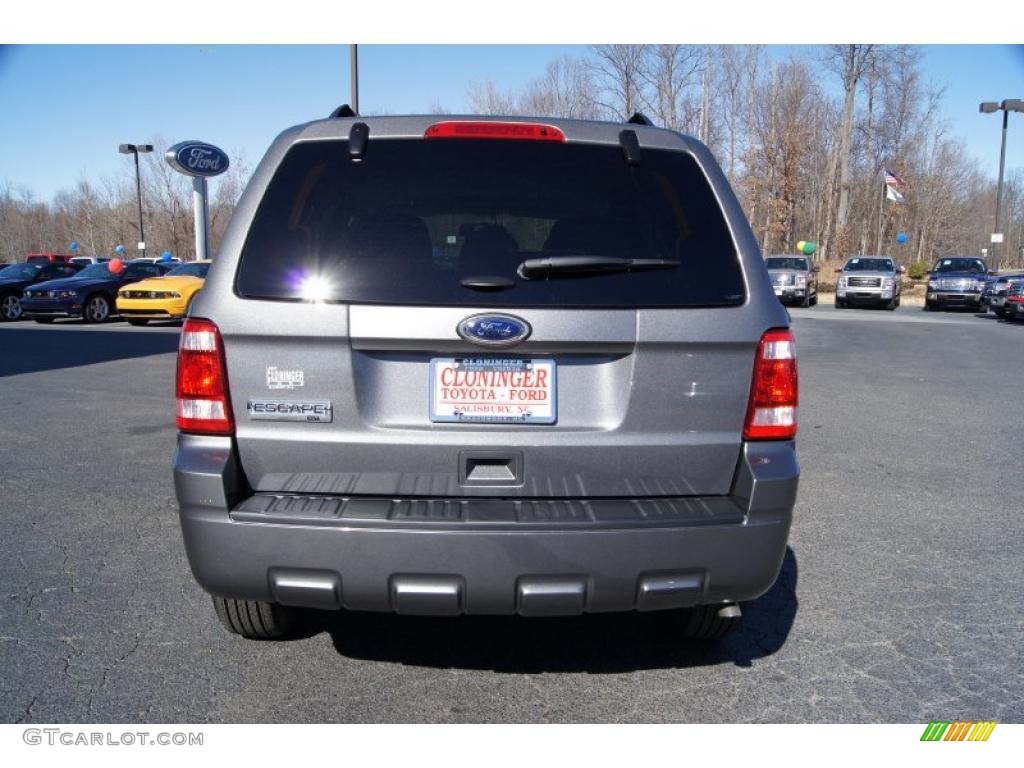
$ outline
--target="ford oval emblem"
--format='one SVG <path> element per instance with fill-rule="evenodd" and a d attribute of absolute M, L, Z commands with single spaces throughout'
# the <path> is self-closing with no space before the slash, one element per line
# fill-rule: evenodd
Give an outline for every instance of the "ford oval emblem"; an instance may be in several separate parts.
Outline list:
<path fill-rule="evenodd" d="M 228 169 L 229 161 L 227 154 L 222 150 L 212 145 L 198 141 L 185 141 L 174 145 L 168 149 L 165 155 L 165 160 L 176 170 L 186 175 L 200 177 L 212 177 L 222 173 Z"/>
<path fill-rule="evenodd" d="M 524 320 L 510 315 L 498 314 L 477 314 L 466 318 L 459 323 L 457 330 L 460 337 L 468 341 L 488 347 L 503 347 L 512 346 L 528 338 L 532 330 L 530 325 Z"/>

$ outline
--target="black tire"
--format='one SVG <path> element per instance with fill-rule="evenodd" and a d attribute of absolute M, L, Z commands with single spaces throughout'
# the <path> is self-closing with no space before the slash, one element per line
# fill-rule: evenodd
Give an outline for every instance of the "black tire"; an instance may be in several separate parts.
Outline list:
<path fill-rule="evenodd" d="M 148 319 L 134 318 L 127 318 L 128 323 L 133 326 L 144 326 L 148 325 L 149 321 Z"/>
<path fill-rule="evenodd" d="M 49 324 L 54 322 L 55 318 L 49 317 L 37 317 L 32 319 L 36 322 L 42 324 Z"/>
<path fill-rule="evenodd" d="M 1002 319 L 1009 319 L 1010 315 L 1004 308 L 999 308 L 994 310 L 996 316 Z"/>
<path fill-rule="evenodd" d="M 836 298 L 834 303 L 835 309 L 846 309 L 846 302 L 837 298 Z"/>
<path fill-rule="evenodd" d="M 816 306 L 818 303 L 818 295 L 816 291 L 810 301 L 810 306 Z"/>
<path fill-rule="evenodd" d="M 934 311 L 934 305 L 926 301 L 923 307 L 923 311 Z"/>
<path fill-rule="evenodd" d="M 895 307 L 893 308 L 899 308 L 901 304 L 901 294 L 900 294 L 895 297 Z"/>
<path fill-rule="evenodd" d="M 8 322 L 20 320 L 23 316 L 22 311 L 20 297 L 16 292 L 9 292 L 0 296 L 0 322 Z"/>
<path fill-rule="evenodd" d="M 228 631 L 250 639 L 278 639 L 288 635 L 295 624 L 296 610 L 275 603 L 247 600 L 240 600 L 212 597 L 215 610 L 219 619 Z"/>
<path fill-rule="evenodd" d="M 82 319 L 84 323 L 93 324 L 103 323 L 110 319 L 111 315 L 111 302 L 103 293 L 94 293 L 87 297 L 82 306 Z"/>
<path fill-rule="evenodd" d="M 742 620 L 738 617 L 722 617 L 718 612 L 724 607 L 720 605 L 701 605 L 689 609 L 685 609 L 672 612 L 671 621 L 673 634 L 680 639 L 698 641 L 716 641 L 739 628 Z"/>
<path fill-rule="evenodd" d="M 809 296 L 805 296 L 799 303 L 800 308 L 808 308 L 811 304 Z"/>
<path fill-rule="evenodd" d="M 892 298 L 885 306 L 886 311 L 894 311 L 898 305 L 896 298 Z"/>

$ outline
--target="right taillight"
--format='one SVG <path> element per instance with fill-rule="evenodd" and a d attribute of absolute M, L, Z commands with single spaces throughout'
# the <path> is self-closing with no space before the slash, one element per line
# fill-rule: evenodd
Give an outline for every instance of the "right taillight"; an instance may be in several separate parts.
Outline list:
<path fill-rule="evenodd" d="M 794 438 L 797 430 L 798 381 L 795 345 L 792 333 L 787 330 L 777 329 L 765 332 L 759 343 L 755 360 L 752 386 L 743 435 L 746 440 L 773 440 Z"/>
<path fill-rule="evenodd" d="M 177 427 L 181 432 L 212 435 L 234 435 L 234 424 L 228 392 L 226 366 L 222 341 L 219 331 L 213 322 L 199 318 L 187 318 L 183 327 L 179 346 L 176 383 L 177 413 Z"/>

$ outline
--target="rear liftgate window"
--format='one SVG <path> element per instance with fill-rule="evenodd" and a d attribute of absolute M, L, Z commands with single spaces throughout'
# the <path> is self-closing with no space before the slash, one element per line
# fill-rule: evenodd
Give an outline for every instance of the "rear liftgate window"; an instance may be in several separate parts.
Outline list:
<path fill-rule="evenodd" d="M 539 141 L 452 139 L 374 139 L 371 135 L 362 160 L 350 160 L 348 141 L 299 143 L 289 151 L 268 187 L 244 246 L 236 287 L 241 297 L 367 303 L 509 307 L 644 307 L 730 306 L 744 303 L 745 290 L 738 258 L 721 211 L 697 163 L 686 153 L 643 148 L 639 165 L 627 165 L 621 147 Z"/>

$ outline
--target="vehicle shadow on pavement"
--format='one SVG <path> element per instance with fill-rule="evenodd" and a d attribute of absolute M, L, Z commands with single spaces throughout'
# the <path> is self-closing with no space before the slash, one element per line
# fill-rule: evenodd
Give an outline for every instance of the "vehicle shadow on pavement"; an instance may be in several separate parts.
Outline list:
<path fill-rule="evenodd" d="M 392 614 L 308 612 L 301 636 L 309 637 L 323 631 L 330 633 L 337 652 L 344 657 L 438 668 L 456 668 L 514 673 L 564 672 L 617 673 L 648 669 L 696 667 L 731 662 L 744 668 L 780 649 L 788 637 L 798 609 L 797 589 L 798 569 L 794 551 L 788 546 L 779 578 L 767 594 L 743 606 L 743 627 L 717 643 L 685 642 L 674 638 L 670 618 L 663 614 L 626 613 L 543 619 L 512 617 L 483 617 L 437 618 L 397 616 Z"/>
<path fill-rule="evenodd" d="M 118 360 L 172 353 L 178 349 L 179 337 L 177 333 L 145 333 L 92 330 L 70 330 L 65 332 L 33 329 L 3 327 L 0 331 L 0 377 L 75 367 Z"/>

